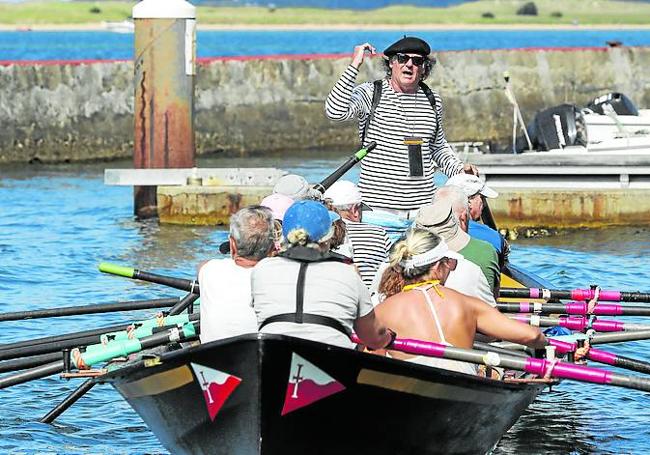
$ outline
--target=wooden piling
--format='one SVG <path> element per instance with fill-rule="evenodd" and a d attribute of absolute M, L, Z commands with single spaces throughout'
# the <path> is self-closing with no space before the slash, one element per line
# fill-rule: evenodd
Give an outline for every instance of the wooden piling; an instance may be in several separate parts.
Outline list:
<path fill-rule="evenodd" d="M 194 113 L 194 90 L 196 34 L 195 7 L 183 0 L 143 0 L 133 8 L 135 31 L 134 83 L 135 93 L 134 149 L 133 160 L 135 169 L 164 168 L 192 168 L 195 164 Z M 143 218 L 157 216 L 156 186 L 134 186 L 134 211 L 136 216 Z"/>

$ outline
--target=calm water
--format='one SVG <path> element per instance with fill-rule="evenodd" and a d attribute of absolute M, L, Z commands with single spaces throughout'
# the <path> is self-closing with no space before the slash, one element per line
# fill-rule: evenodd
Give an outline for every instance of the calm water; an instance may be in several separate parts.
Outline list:
<path fill-rule="evenodd" d="M 103 186 L 102 173 L 104 167 L 130 166 L 127 162 L 103 166 L 0 168 L 0 306 L 2 312 L 180 295 L 174 290 L 100 274 L 96 268 L 100 261 L 110 261 L 156 272 L 191 277 L 198 261 L 213 256 L 226 233 L 213 228 L 160 226 L 155 222 L 140 222 L 133 220 L 131 188 Z M 96 454 L 167 453 L 140 419 L 110 386 L 98 386 L 56 421 L 54 427 L 36 422 L 80 383 L 48 378 L 0 391 L 0 453 L 91 453 Z M 499 444 L 497 454 L 543 453 L 641 453 L 648 448 L 650 412 L 646 393 L 564 382 L 551 393 L 542 395 Z M 609 289 L 650 290 L 650 232 L 647 227 L 590 232 L 582 232 L 562 237 L 514 242 L 513 261 L 552 281 L 557 287 L 577 287 L 597 283 Z M 1 323 L 0 343 L 10 342 L 136 320 L 152 316 L 151 310 L 130 313 Z M 310 181 L 317 181 L 335 167 L 349 151 L 334 153 L 316 153 L 312 156 L 283 156 L 245 160 L 202 160 L 201 166 L 275 166 L 307 176 Z M 649 343 L 637 342 L 610 347 L 620 354 L 650 360 Z M 356 178 L 356 169 L 349 177 Z"/>
<path fill-rule="evenodd" d="M 629 46 L 641 46 L 650 45 L 650 30 L 455 30 L 443 31 L 419 30 L 389 31 L 373 30 L 347 31 L 199 31 L 197 35 L 197 52 L 199 57 L 288 54 L 335 53 L 350 53 L 355 45 L 367 41 L 373 43 L 381 51 L 404 33 L 416 34 L 429 42 L 434 51 L 445 51 L 475 49 L 494 49 L 544 47 L 578 47 L 605 46 L 607 41 L 618 40 Z M 133 55 L 133 35 L 107 32 L 0 32 L 0 60 L 52 60 L 99 59 L 131 59 Z"/>

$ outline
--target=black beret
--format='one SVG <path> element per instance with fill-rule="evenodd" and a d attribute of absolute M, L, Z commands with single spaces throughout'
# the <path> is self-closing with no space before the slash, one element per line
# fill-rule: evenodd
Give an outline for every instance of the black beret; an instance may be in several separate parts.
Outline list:
<path fill-rule="evenodd" d="M 422 39 L 414 37 L 406 37 L 406 36 L 394 43 L 384 50 L 384 56 L 391 57 L 398 53 L 413 53 L 425 56 L 429 55 L 431 51 L 430 46 Z"/>

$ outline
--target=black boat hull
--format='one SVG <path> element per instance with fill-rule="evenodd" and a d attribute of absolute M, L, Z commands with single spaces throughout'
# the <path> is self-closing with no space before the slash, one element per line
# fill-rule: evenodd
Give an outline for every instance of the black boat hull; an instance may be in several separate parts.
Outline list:
<path fill-rule="evenodd" d="M 535 398 L 542 387 L 537 384 L 512 384 L 409 363 L 289 337 L 266 335 L 246 335 L 164 354 L 156 361 L 139 362 L 112 372 L 102 380 L 111 383 L 139 414 L 165 447 L 173 453 L 202 454 L 355 454 L 363 452 L 375 455 L 386 454 L 481 453 L 489 452 Z M 300 387 L 309 387 L 302 376 L 309 370 L 296 370 L 298 364 L 309 364 L 331 379 L 329 394 L 302 407 L 291 409 L 292 398 L 297 398 L 304 389 L 297 391 L 289 379 L 298 373 Z M 208 396 L 205 390 L 206 378 L 199 376 L 213 370 L 241 379 L 212 420 L 208 412 Z"/>

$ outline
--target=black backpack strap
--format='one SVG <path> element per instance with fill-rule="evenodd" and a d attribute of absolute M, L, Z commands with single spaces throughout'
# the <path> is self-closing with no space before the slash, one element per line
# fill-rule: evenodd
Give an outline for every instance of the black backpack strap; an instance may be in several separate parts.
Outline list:
<path fill-rule="evenodd" d="M 375 80 L 373 84 L 373 95 L 372 99 L 371 108 L 364 125 L 361 140 L 361 146 L 364 146 L 368 128 L 374 116 L 375 111 L 381 99 L 382 92 L 382 88 L 383 80 Z"/>
<path fill-rule="evenodd" d="M 429 101 L 433 109 L 436 120 L 436 128 L 435 133 L 433 137 L 434 141 L 438 134 L 440 125 L 440 121 L 437 110 L 437 102 L 435 96 L 430 88 L 422 81 L 420 81 L 419 86 L 422 90 Z"/>
<path fill-rule="evenodd" d="M 350 338 L 351 332 L 340 322 L 332 317 L 304 313 L 304 295 L 306 271 L 309 263 L 301 261 L 296 286 L 296 309 L 295 313 L 285 313 L 271 316 L 263 321 L 259 326 L 260 331 L 266 325 L 276 322 L 288 322 L 300 324 L 307 323 L 326 326 L 335 329 Z M 331 260 L 338 260 L 332 258 Z"/>
<path fill-rule="evenodd" d="M 303 316 L 303 323 L 314 324 L 329 327 L 338 331 L 348 337 L 351 337 L 351 332 L 341 323 L 337 320 L 331 317 L 304 313 Z M 281 322 L 285 322 L 296 323 L 295 319 L 296 313 L 285 313 L 271 316 L 266 319 L 260 324 L 259 329 L 260 330 L 265 326 L 272 323 Z"/>
<path fill-rule="evenodd" d="M 298 275 L 296 289 L 296 303 L 295 322 L 301 324 L 303 323 L 303 317 L 304 297 L 305 281 L 306 271 L 308 266 L 308 262 L 301 262 Z"/>

